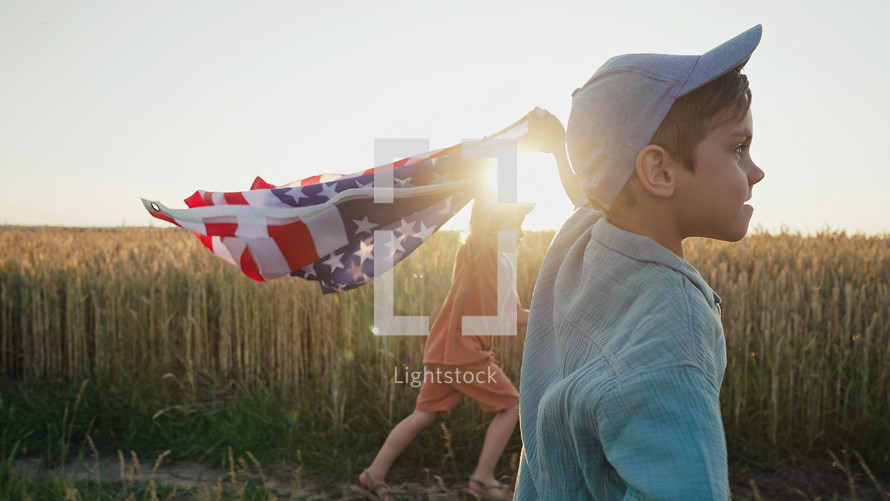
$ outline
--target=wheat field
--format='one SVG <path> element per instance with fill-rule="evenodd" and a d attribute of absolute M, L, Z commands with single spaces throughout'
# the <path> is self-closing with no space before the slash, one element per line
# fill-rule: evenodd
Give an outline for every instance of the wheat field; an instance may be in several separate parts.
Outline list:
<path fill-rule="evenodd" d="M 28 229 L 11 227 L 0 229 L 0 377 L 6 382 L 77 383 L 88 378 L 100 385 L 142 388 L 168 403 L 205 402 L 257 387 L 273 395 L 297 395 L 322 408 L 328 426 L 341 427 L 362 412 L 392 424 L 411 410 L 416 392 L 392 381 L 395 367 L 421 368 L 424 338 L 373 335 L 373 286 L 323 297 L 316 283 L 287 278 L 258 284 L 207 252 L 190 233 L 173 229 Z M 730 453 L 784 456 L 845 447 L 860 451 L 873 463 L 888 464 L 890 424 L 890 238 L 857 236 L 828 231 L 812 235 L 754 233 L 735 245 L 705 240 L 686 241 L 686 256 L 721 297 L 729 361 L 721 397 Z M 460 241 L 457 232 L 439 232 L 394 271 L 396 315 L 435 315 L 449 288 L 453 257 Z M 523 304 L 529 305 L 536 275 L 553 232 L 531 232 L 524 238 L 519 255 L 519 289 Z M 496 339 L 495 352 L 508 374 L 518 383 L 522 349 L 521 336 Z"/>

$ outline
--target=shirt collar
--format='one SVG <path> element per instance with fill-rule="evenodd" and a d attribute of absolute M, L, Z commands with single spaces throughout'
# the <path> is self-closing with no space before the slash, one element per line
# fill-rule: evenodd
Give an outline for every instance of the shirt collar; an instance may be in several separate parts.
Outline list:
<path fill-rule="evenodd" d="M 700 274 L 693 266 L 669 250 L 648 237 L 629 232 L 615 226 L 602 217 L 594 225 L 592 231 L 592 238 L 606 247 L 631 258 L 643 262 L 651 262 L 668 267 L 682 274 L 694 284 L 702 293 L 712 306 L 721 303 L 720 297 L 713 291 Z"/>

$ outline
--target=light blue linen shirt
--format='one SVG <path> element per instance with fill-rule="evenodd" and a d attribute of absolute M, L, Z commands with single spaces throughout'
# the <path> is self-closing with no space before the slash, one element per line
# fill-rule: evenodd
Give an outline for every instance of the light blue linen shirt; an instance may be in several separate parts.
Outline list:
<path fill-rule="evenodd" d="M 720 300 L 693 266 L 652 240 L 617 228 L 590 207 L 579 207 L 562 227 L 544 259 L 533 297 L 521 372 L 520 417 L 523 446 L 515 500 L 647 499 L 724 500 L 729 498 L 727 455 L 718 395 L 726 365 L 726 351 L 719 306 Z"/>

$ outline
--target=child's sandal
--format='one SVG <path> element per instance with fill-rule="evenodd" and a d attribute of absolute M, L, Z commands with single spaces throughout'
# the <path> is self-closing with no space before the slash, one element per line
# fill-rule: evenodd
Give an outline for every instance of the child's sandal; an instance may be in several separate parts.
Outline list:
<path fill-rule="evenodd" d="M 374 501 L 394 501 L 391 491 L 391 488 L 385 483 L 377 480 L 371 476 L 367 469 L 363 471 L 368 484 L 364 484 L 359 478 L 359 486 L 352 485 L 353 490 L 358 494 L 363 496 L 366 499 Z"/>
<path fill-rule="evenodd" d="M 464 489 L 464 492 L 470 495 L 475 499 L 479 499 L 489 501 L 508 501 L 513 499 L 513 492 L 508 486 L 496 480 L 492 483 L 486 483 L 476 478 L 471 476 L 469 480 L 470 482 L 469 487 Z M 474 488 L 473 484 L 477 484 L 479 488 Z"/>

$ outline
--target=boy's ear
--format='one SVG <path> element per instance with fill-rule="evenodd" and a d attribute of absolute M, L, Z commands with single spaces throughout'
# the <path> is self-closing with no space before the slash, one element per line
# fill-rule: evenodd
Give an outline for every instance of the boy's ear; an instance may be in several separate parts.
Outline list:
<path fill-rule="evenodd" d="M 661 147 L 656 145 L 647 145 L 636 157 L 636 174 L 643 187 L 654 196 L 661 198 L 668 198 L 674 195 L 676 179 L 673 169 L 672 159 L 669 153 Z"/>

